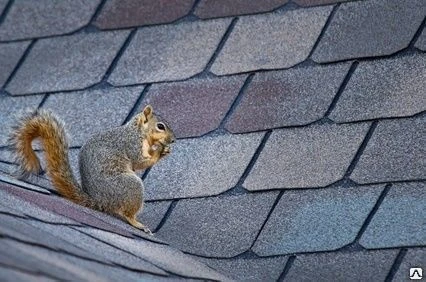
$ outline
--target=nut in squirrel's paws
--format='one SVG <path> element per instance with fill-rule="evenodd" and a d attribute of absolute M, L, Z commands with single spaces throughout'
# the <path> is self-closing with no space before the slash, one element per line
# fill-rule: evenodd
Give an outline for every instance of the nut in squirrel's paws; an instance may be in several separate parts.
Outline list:
<path fill-rule="evenodd" d="M 154 152 L 155 151 L 161 150 L 161 155 L 165 155 L 170 154 L 171 150 L 169 145 L 158 144 L 154 144 L 154 146 L 153 144 L 151 148 Z"/>
<path fill-rule="evenodd" d="M 171 150 L 170 146 L 166 145 L 167 146 L 164 146 L 163 150 L 161 154 L 161 155 L 165 155 L 170 154 Z"/>

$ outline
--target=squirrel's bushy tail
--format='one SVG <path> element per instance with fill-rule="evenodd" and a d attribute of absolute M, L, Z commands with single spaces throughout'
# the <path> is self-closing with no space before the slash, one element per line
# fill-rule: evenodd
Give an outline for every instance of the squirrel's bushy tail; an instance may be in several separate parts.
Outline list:
<path fill-rule="evenodd" d="M 32 147 L 32 141 L 37 138 L 40 138 L 44 149 L 46 161 L 46 170 L 48 175 L 51 179 L 54 186 L 60 194 L 76 203 L 86 206 L 91 207 L 92 204 L 86 194 L 82 191 L 81 187 L 75 178 L 70 167 L 68 152 L 68 139 L 62 122 L 54 114 L 49 111 L 43 110 L 37 110 L 32 112 L 28 112 L 18 118 L 16 126 L 13 127 L 10 136 L 10 140 L 14 150 L 17 161 L 24 176 L 33 173 L 38 174 L 41 170 L 40 162 Z"/>

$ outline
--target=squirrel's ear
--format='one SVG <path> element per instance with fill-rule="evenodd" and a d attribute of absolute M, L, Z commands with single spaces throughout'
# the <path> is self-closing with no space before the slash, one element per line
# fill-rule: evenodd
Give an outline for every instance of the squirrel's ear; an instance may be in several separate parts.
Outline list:
<path fill-rule="evenodd" d="M 144 108 L 143 113 L 144 116 L 146 121 L 147 121 L 151 119 L 153 115 L 153 109 L 151 105 L 148 105 Z"/>

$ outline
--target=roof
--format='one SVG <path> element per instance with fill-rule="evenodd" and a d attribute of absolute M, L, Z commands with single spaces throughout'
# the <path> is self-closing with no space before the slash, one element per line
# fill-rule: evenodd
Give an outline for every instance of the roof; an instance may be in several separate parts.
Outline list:
<path fill-rule="evenodd" d="M 426 39 L 425 24 L 426 6 L 423 0 L 370 0 L 366 1 L 308 0 L 233 1 L 229 0 L 140 1 L 126 0 L 30 1 L 0 1 L 0 162 L 0 280 L 145 280 L 182 279 L 264 281 L 402 281 L 408 279 L 410 267 L 426 267 L 425 111 L 426 107 Z M 171 155 L 140 175 L 144 180 L 146 205 L 139 219 L 157 233 L 151 237 L 111 216 L 76 205 L 58 196 L 45 174 L 25 181 L 11 177 L 16 167 L 7 142 L 7 133 L 14 114 L 27 107 L 51 109 L 64 120 L 71 139 L 70 158 L 74 172 L 78 171 L 78 151 L 87 138 L 99 131 L 124 124 L 148 103 L 170 123 L 178 138 Z"/>

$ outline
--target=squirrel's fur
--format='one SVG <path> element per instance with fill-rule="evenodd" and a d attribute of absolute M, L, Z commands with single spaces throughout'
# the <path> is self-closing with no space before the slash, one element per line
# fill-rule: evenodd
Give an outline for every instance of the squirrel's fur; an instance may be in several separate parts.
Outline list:
<path fill-rule="evenodd" d="M 146 106 L 143 111 L 134 117 L 125 125 L 97 134 L 89 139 L 81 149 L 79 156 L 79 164 L 82 183 L 79 184 L 72 172 L 68 154 L 68 140 L 64 124 L 60 119 L 51 112 L 46 110 L 38 110 L 26 113 L 17 120 L 17 125 L 13 127 L 10 136 L 10 141 L 23 176 L 40 173 L 41 169 L 40 162 L 32 147 L 32 141 L 37 138 L 41 140 L 45 154 L 47 175 L 51 178 L 53 185 L 61 195 L 78 204 L 124 218 L 132 225 L 150 233 L 149 229 L 136 220 L 136 216 L 143 206 L 143 184 L 141 179 L 135 174 L 135 170 L 149 168 L 170 152 L 169 144 L 175 141 L 173 132 L 164 121 L 160 121 L 154 114 L 151 106 Z"/>

